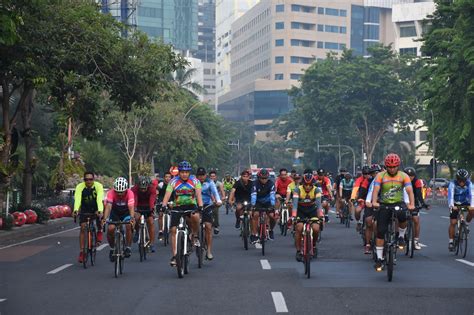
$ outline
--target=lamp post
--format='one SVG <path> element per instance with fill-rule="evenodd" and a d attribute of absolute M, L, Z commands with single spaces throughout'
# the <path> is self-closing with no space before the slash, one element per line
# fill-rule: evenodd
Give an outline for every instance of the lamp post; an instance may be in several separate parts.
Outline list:
<path fill-rule="evenodd" d="M 432 121 L 431 120 L 432 134 L 432 151 L 433 155 L 432 162 L 432 178 L 433 188 L 435 188 L 435 187 L 436 179 L 435 181 L 436 175 L 436 171 L 437 165 L 435 155 L 435 139 L 434 120 L 434 115 L 432 110 L 430 110 Z M 436 192 L 434 191 L 433 190 L 432 195 L 433 199 L 436 199 Z"/>

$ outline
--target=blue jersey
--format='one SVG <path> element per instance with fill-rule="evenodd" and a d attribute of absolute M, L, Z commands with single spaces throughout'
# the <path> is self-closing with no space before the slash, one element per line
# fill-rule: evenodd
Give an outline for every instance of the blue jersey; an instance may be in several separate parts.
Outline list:
<path fill-rule="evenodd" d="M 208 179 L 201 183 L 202 187 L 202 197 L 203 203 L 204 205 L 208 205 L 212 203 L 212 196 L 215 198 L 216 202 L 221 202 L 221 200 L 215 184 L 212 180 Z"/>
<path fill-rule="evenodd" d="M 275 206 L 275 187 L 273 181 L 269 180 L 263 185 L 258 179 L 253 182 L 252 186 L 251 199 L 251 203 L 254 207 L 258 202 L 258 204 Z"/>
<path fill-rule="evenodd" d="M 470 181 L 466 181 L 465 185 L 462 187 L 458 184 L 456 180 L 450 182 L 448 189 L 448 206 L 453 207 L 455 203 L 460 203 L 463 205 L 468 205 L 474 207 L 473 193 L 472 191 L 474 187 Z"/>

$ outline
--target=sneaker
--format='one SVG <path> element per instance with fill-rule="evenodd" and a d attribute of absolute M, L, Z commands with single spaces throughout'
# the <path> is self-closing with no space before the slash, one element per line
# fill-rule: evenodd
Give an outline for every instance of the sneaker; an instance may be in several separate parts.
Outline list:
<path fill-rule="evenodd" d="M 350 217 L 350 221 L 354 221 L 354 219 L 351 215 Z M 358 224 L 359 224 L 359 223 L 358 222 Z"/>
<path fill-rule="evenodd" d="M 365 254 L 371 254 L 371 248 L 370 244 L 366 244 L 365 247 L 364 255 Z"/>
<path fill-rule="evenodd" d="M 85 256 L 83 252 L 81 251 L 79 255 L 78 260 L 79 263 L 83 263 L 85 257 L 83 256 Z"/>
<path fill-rule="evenodd" d="M 250 235 L 250 240 L 252 244 L 256 244 L 258 241 L 258 237 L 254 235 Z"/>
<path fill-rule="evenodd" d="M 150 245 L 150 250 L 153 254 L 156 250 L 154 245 Z"/>
<path fill-rule="evenodd" d="M 420 245 L 418 240 L 415 240 L 414 244 L 414 248 L 417 250 L 421 250 L 421 245 Z"/>
<path fill-rule="evenodd" d="M 340 218 L 340 217 L 339 213 L 336 213 L 336 218 Z"/>
<path fill-rule="evenodd" d="M 273 230 L 270 230 L 269 233 L 269 240 L 272 240 L 273 242 L 274 238 L 274 234 Z"/>
<path fill-rule="evenodd" d="M 158 234 L 158 239 L 160 239 L 160 241 L 163 237 L 163 231 L 160 230 Z"/>
<path fill-rule="evenodd" d="M 170 266 L 175 267 L 177 263 L 176 260 L 176 256 L 173 256 L 170 261 Z"/>
<path fill-rule="evenodd" d="M 206 259 L 209 260 L 213 260 L 214 257 L 213 257 L 212 253 L 207 253 L 206 255 Z"/>
<path fill-rule="evenodd" d="M 194 237 L 194 241 L 193 243 L 194 247 L 200 247 L 200 241 L 198 237 Z"/>
<path fill-rule="evenodd" d="M 398 245 L 399 249 L 404 249 L 405 245 L 406 245 L 404 237 L 399 237 L 398 240 Z"/>
<path fill-rule="evenodd" d="M 297 251 L 296 254 L 296 259 L 298 262 L 302 262 L 303 260 L 303 256 L 301 252 L 299 251 Z"/>
<path fill-rule="evenodd" d="M 240 220 L 238 220 L 237 222 L 236 220 L 235 227 L 236 229 L 240 229 Z"/>
<path fill-rule="evenodd" d="M 214 230 L 214 234 L 217 235 L 218 235 L 220 231 L 218 227 L 215 227 Z"/>
<path fill-rule="evenodd" d="M 130 247 L 126 247 L 124 251 L 124 256 L 125 258 L 129 258 L 131 255 L 131 249 Z"/>
<path fill-rule="evenodd" d="M 109 259 L 111 262 L 115 262 L 115 258 L 116 258 L 114 255 L 114 251 L 112 248 L 109 252 Z"/>
<path fill-rule="evenodd" d="M 448 246 L 449 250 L 449 251 L 453 252 L 454 250 L 454 243 L 453 242 L 449 242 L 449 248 Z"/>
<path fill-rule="evenodd" d="M 378 272 L 381 272 L 383 270 L 384 262 L 382 259 L 377 259 L 375 266 L 375 270 Z"/>
<path fill-rule="evenodd" d="M 138 230 L 137 230 L 134 235 L 133 240 L 134 243 L 137 243 L 139 238 L 139 234 Z"/>
<path fill-rule="evenodd" d="M 102 231 L 98 231 L 97 234 L 97 243 L 101 243 L 103 239 L 103 233 Z"/>

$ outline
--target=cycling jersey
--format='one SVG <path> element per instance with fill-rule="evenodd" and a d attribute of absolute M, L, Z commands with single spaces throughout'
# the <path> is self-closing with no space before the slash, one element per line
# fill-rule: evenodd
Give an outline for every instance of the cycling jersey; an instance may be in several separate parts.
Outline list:
<path fill-rule="evenodd" d="M 275 189 L 273 181 L 269 180 L 263 184 L 258 180 L 257 180 L 252 184 L 251 203 L 253 207 L 257 204 L 268 207 L 269 206 L 275 206 Z"/>
<path fill-rule="evenodd" d="M 393 204 L 400 203 L 404 202 L 403 193 L 403 189 L 407 187 L 411 187 L 412 185 L 409 177 L 406 173 L 399 171 L 393 176 L 392 176 L 385 171 L 378 173 L 374 181 L 376 186 L 380 186 L 380 193 L 381 191 L 380 200 L 381 203 L 389 204 Z"/>
<path fill-rule="evenodd" d="M 331 186 L 331 182 L 329 178 L 327 176 L 323 176 L 322 180 L 318 178 L 320 177 L 316 175 L 315 174 L 314 179 L 319 185 L 322 191 L 322 195 L 325 196 L 330 196 L 330 192 L 327 187 L 328 185 Z"/>
<path fill-rule="evenodd" d="M 365 199 L 367 195 L 371 180 L 368 179 L 363 176 L 356 178 L 352 191 L 351 198 L 351 199 L 355 200 L 360 199 Z"/>
<path fill-rule="evenodd" d="M 84 182 L 81 183 L 76 186 L 74 197 L 74 211 L 81 211 L 81 213 L 96 213 L 94 212 L 102 213 L 104 204 L 103 205 L 104 194 L 103 185 L 95 181 L 91 188 L 87 188 Z"/>
<path fill-rule="evenodd" d="M 156 198 L 157 193 L 156 191 L 156 187 L 152 185 L 148 187 L 147 191 L 142 192 L 139 187 L 139 185 L 134 185 L 131 189 L 134 194 L 135 202 L 135 207 L 154 209 Z"/>
<path fill-rule="evenodd" d="M 287 192 L 288 187 L 293 181 L 290 177 L 286 177 L 288 178 L 284 181 L 279 177 L 278 177 L 275 182 L 275 185 L 276 193 L 283 197 L 285 197 Z"/>
<path fill-rule="evenodd" d="M 351 179 L 347 180 L 345 178 L 341 180 L 339 187 L 343 187 L 341 188 L 345 191 L 352 191 L 354 185 L 354 181 L 351 177 Z"/>
<path fill-rule="evenodd" d="M 314 185 L 308 193 L 302 184 L 294 188 L 293 195 L 293 199 L 292 216 L 305 217 L 317 217 L 317 210 L 321 208 L 321 198 L 322 192 L 320 188 Z"/>
<path fill-rule="evenodd" d="M 200 182 L 195 176 L 191 175 L 187 181 L 183 181 L 179 176 L 172 179 L 168 185 L 166 189 L 167 192 L 174 192 L 175 196 L 175 203 L 178 207 L 181 206 L 196 206 L 197 204 L 195 193 L 195 189 L 201 189 L 202 187 Z"/>
<path fill-rule="evenodd" d="M 126 215 L 124 214 L 129 214 L 129 206 L 135 206 L 135 201 L 133 192 L 128 188 L 122 196 L 118 195 L 115 190 L 112 189 L 108 191 L 106 199 L 106 203 L 112 205 L 111 213 L 115 213 L 121 216 Z"/>
<path fill-rule="evenodd" d="M 251 198 L 252 186 L 252 181 L 248 180 L 247 184 L 244 184 L 243 180 L 239 180 L 234 184 L 233 189 L 235 189 L 234 195 L 236 202 L 243 202 L 245 201 L 250 202 Z"/>
<path fill-rule="evenodd" d="M 223 184 L 225 192 L 226 191 L 230 191 L 233 187 L 235 183 L 235 179 L 233 178 L 231 178 L 231 179 L 227 181 L 226 179 L 223 180 Z"/>
<path fill-rule="evenodd" d="M 448 206 L 453 207 L 455 202 L 464 205 L 468 205 L 474 208 L 474 202 L 473 193 L 474 185 L 468 179 L 462 188 L 457 182 L 457 180 L 454 180 L 449 183 L 448 190 Z"/>
<path fill-rule="evenodd" d="M 209 205 L 214 202 L 213 201 L 213 197 L 216 201 L 217 202 L 221 202 L 221 200 L 218 192 L 214 182 L 207 178 L 201 183 L 202 189 L 202 194 L 203 204 L 205 205 Z"/>
<path fill-rule="evenodd" d="M 372 178 L 372 180 L 370 182 L 369 189 L 368 187 L 368 192 L 366 198 L 366 202 L 370 202 L 371 203 L 372 201 L 373 191 L 375 184 L 375 183 Z"/>

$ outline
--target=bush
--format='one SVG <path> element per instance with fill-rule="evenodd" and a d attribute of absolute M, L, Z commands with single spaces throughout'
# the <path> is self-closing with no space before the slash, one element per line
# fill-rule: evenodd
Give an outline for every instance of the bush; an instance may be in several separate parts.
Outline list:
<path fill-rule="evenodd" d="M 29 208 L 35 211 L 38 217 L 37 219 L 37 223 L 43 224 L 47 222 L 50 218 L 50 214 L 48 210 L 46 205 L 38 203 L 34 204 L 32 204 Z"/>

